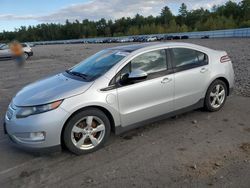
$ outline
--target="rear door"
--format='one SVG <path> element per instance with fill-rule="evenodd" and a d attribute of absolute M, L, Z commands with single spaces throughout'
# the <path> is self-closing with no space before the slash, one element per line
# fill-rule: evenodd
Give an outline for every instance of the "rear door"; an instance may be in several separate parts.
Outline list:
<path fill-rule="evenodd" d="M 175 110 L 181 109 L 195 104 L 199 102 L 199 100 L 205 97 L 206 86 L 208 85 L 210 72 L 209 67 L 209 61 L 208 56 L 204 53 L 193 49 L 185 48 L 171 48 L 170 51 L 171 57 L 171 61 L 174 68 L 175 76 L 174 75 L 175 85 L 175 98 L 174 102 Z"/>
<path fill-rule="evenodd" d="M 116 81 L 119 85 L 117 92 L 119 104 L 119 108 L 122 126 L 125 126 L 137 123 L 160 115 L 165 114 L 173 110 L 174 81 L 174 77 L 172 73 L 172 69 L 167 65 L 166 49 L 156 50 L 144 53 L 136 57 L 123 68 L 117 76 Z M 137 69 L 147 72 L 148 76 L 146 79 L 132 84 L 126 85 L 119 84 L 119 80 L 121 79 L 123 75 Z"/>

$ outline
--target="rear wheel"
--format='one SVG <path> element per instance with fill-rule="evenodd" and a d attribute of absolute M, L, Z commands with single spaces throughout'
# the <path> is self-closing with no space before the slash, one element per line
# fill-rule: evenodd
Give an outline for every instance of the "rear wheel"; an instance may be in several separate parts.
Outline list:
<path fill-rule="evenodd" d="M 78 155 L 83 154 L 89 153 L 97 150 L 102 147 L 108 138 L 110 134 L 110 124 L 109 120 L 105 114 L 101 111 L 97 109 L 93 108 L 90 108 L 85 110 L 78 113 L 71 118 L 66 125 L 63 135 L 63 139 L 66 146 L 70 151 Z"/>
<path fill-rule="evenodd" d="M 206 110 L 213 112 L 216 111 L 220 110 L 224 105 L 226 100 L 228 90 L 227 92 L 227 88 L 226 85 L 223 81 L 219 80 L 215 80 L 209 87 L 206 94 L 205 101 L 205 106 Z"/>

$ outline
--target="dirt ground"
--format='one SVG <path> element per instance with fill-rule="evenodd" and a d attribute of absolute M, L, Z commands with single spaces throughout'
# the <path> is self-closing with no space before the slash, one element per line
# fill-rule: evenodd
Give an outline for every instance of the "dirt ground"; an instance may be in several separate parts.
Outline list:
<path fill-rule="evenodd" d="M 198 110 L 175 117 L 154 123 L 119 136 L 112 135 L 105 147 L 97 152 L 82 156 L 76 156 L 66 151 L 47 154 L 41 154 L 27 153 L 12 146 L 10 141 L 3 132 L 4 127 L 0 126 L 0 187 L 108 187 L 210 187 L 250 187 L 250 83 L 250 39 L 219 39 L 199 40 L 186 40 L 186 41 L 199 44 L 228 52 L 233 61 L 236 77 L 236 86 L 233 95 L 229 97 L 223 109 L 215 113 L 210 113 Z M 120 44 L 78 44 L 76 45 L 63 45 L 37 46 L 33 48 L 34 56 L 27 63 L 23 69 L 17 69 L 13 61 L 0 61 L 0 116 L 4 117 L 5 111 L 12 97 L 25 85 L 39 79 L 62 71 L 74 65 L 90 55 L 104 48 Z"/>

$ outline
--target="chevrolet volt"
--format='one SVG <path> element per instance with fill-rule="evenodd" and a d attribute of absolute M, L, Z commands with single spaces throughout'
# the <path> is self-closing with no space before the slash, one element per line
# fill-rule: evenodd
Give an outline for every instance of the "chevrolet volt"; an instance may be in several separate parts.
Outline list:
<path fill-rule="evenodd" d="M 5 131 L 16 145 L 34 150 L 53 148 L 64 145 L 72 152 L 76 154 L 83 154 L 92 152 L 102 147 L 109 137 L 111 131 L 118 134 L 151 122 L 202 107 L 211 112 L 220 110 L 223 106 L 234 85 L 234 72 L 230 58 L 225 51 L 219 51 L 192 44 L 184 43 L 168 42 L 170 43 L 148 43 L 125 46 L 120 46 L 103 50 L 62 73 L 38 81 L 27 86 L 20 90 L 12 100 L 6 113 L 4 126 Z"/>

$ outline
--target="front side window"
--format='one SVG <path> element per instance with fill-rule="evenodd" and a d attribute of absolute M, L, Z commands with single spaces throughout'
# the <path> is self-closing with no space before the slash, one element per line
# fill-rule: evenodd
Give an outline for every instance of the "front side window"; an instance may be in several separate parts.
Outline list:
<path fill-rule="evenodd" d="M 79 76 L 87 80 L 91 80 L 95 79 L 99 77 L 105 73 L 112 67 L 120 61 L 125 57 L 126 57 L 127 53 L 115 50 L 104 50 L 97 53 L 78 64 L 66 72 L 68 73 L 77 76 Z"/>
<path fill-rule="evenodd" d="M 131 69 L 132 71 L 138 69 L 142 70 L 149 74 L 158 72 L 163 71 L 167 69 L 166 59 L 166 55 L 165 50 L 158 50 L 154 51 L 148 52 L 138 56 L 131 61 Z"/>
<path fill-rule="evenodd" d="M 182 68 L 187 67 L 195 67 L 204 65 L 208 63 L 208 59 L 207 55 L 201 52 L 195 50 L 184 48 L 173 48 L 172 51 L 172 58 L 174 66 L 175 67 L 177 68 L 182 67 Z"/>
<path fill-rule="evenodd" d="M 122 81 L 124 76 L 126 76 L 133 71 L 138 69 L 141 70 L 145 71 L 148 75 L 147 79 L 150 79 L 162 76 L 166 74 L 167 67 L 167 63 L 166 52 L 163 48 L 162 50 L 158 50 L 145 53 L 136 57 L 132 60 L 119 71 L 115 77 L 111 80 L 110 85 L 114 85 L 115 83 L 122 84 L 121 81 Z"/>

